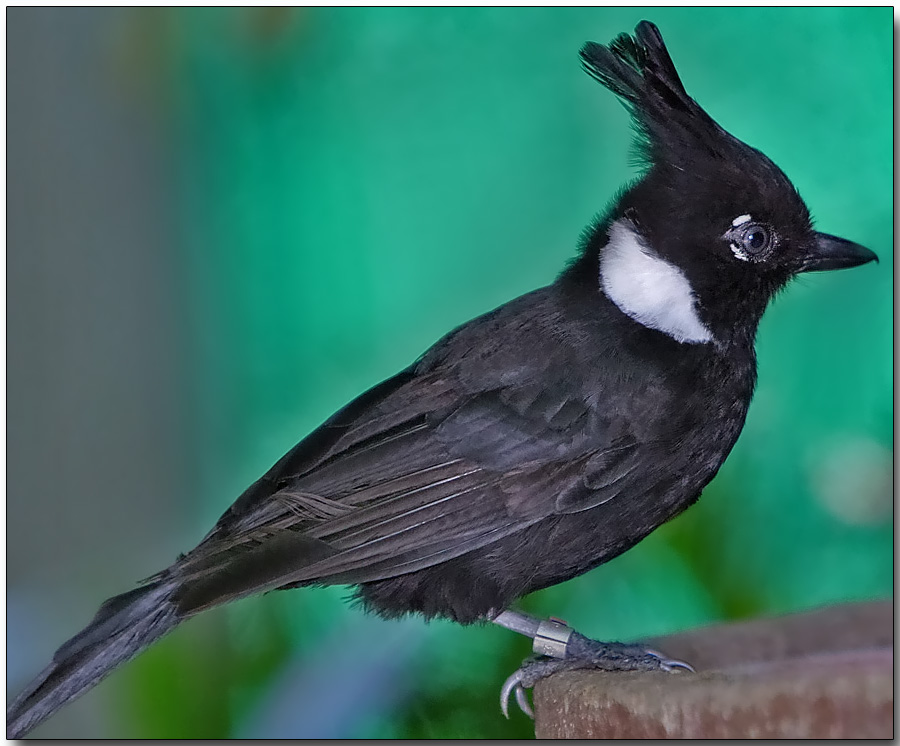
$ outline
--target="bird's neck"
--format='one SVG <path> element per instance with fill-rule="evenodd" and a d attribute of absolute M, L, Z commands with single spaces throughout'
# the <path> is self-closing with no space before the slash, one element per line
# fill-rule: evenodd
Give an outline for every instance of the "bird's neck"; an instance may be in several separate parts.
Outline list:
<path fill-rule="evenodd" d="M 690 344 L 707 344 L 716 342 L 712 331 L 700 316 L 697 297 L 688 279 L 680 269 L 657 255 L 627 219 L 619 219 L 609 227 L 609 241 L 599 256 L 597 279 L 600 289 L 623 313 L 644 326 L 661 332 L 681 343 Z"/>
<path fill-rule="evenodd" d="M 706 287 L 691 280 L 683 270 L 660 256 L 627 218 L 620 218 L 597 226 L 587 238 L 581 255 L 563 274 L 559 280 L 584 292 L 603 294 L 626 316 L 642 326 L 660 333 L 683 345 L 709 345 L 721 350 L 738 347 L 752 350 L 759 321 L 767 303 L 767 298 L 737 287 L 730 290 L 726 286 Z M 730 302 L 710 304 L 707 299 L 729 295 Z"/>

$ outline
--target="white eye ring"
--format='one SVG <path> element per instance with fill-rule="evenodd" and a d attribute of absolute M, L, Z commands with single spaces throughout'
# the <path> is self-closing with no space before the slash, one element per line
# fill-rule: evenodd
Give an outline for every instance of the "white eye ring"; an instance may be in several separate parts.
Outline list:
<path fill-rule="evenodd" d="M 747 215 L 734 219 L 732 228 L 727 231 L 723 238 L 729 242 L 730 248 L 735 257 L 743 261 L 756 262 L 766 261 L 777 245 L 778 241 L 776 233 L 768 226 L 762 223 L 753 221 L 751 216 Z"/>

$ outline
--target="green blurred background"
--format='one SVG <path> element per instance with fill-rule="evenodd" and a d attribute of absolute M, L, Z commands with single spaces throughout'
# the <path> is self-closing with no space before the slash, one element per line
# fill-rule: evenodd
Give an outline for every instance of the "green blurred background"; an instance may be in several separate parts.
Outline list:
<path fill-rule="evenodd" d="M 8 319 L 7 681 L 12 695 L 43 667 L 58 644 L 84 626 L 102 600 L 161 568 L 195 543 L 239 493 L 293 444 L 355 395 L 405 366 L 451 327 L 549 281 L 573 254 L 580 231 L 630 177 L 628 117 L 613 96 L 580 72 L 576 51 L 588 39 L 604 42 L 646 17 L 660 26 L 688 90 L 725 128 L 771 156 L 798 185 L 822 230 L 861 242 L 880 254 L 880 265 L 797 280 L 766 315 L 759 334 L 760 382 L 746 428 L 728 462 L 698 505 L 613 563 L 521 602 L 531 612 L 557 615 L 597 638 L 635 639 L 699 625 L 892 594 L 893 360 L 892 8 L 246 9 L 11 9 L 7 11 Z M 498 686 L 529 651 L 528 641 L 494 627 L 376 621 L 346 602 L 346 587 L 270 594 L 195 618 L 34 733 L 48 737 L 529 737 L 531 721 L 498 714 Z"/>

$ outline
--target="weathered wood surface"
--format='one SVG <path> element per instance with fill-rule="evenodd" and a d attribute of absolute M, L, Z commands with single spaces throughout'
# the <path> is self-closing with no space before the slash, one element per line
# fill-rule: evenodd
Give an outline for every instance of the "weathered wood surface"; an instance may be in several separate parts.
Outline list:
<path fill-rule="evenodd" d="M 647 641 L 668 656 L 691 662 L 698 673 L 610 673 L 585 671 L 557 674 L 535 686 L 536 736 L 543 738 L 893 738 L 893 601 L 841 605 L 783 617 L 714 626 Z"/>

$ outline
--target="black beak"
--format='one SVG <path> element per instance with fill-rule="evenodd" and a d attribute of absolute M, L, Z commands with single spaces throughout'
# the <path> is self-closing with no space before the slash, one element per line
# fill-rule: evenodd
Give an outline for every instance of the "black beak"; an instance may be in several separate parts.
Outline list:
<path fill-rule="evenodd" d="M 816 243 L 811 252 L 804 257 L 799 272 L 832 270 L 850 268 L 874 261 L 878 261 L 877 255 L 869 249 L 850 241 L 824 233 L 816 233 Z"/>

